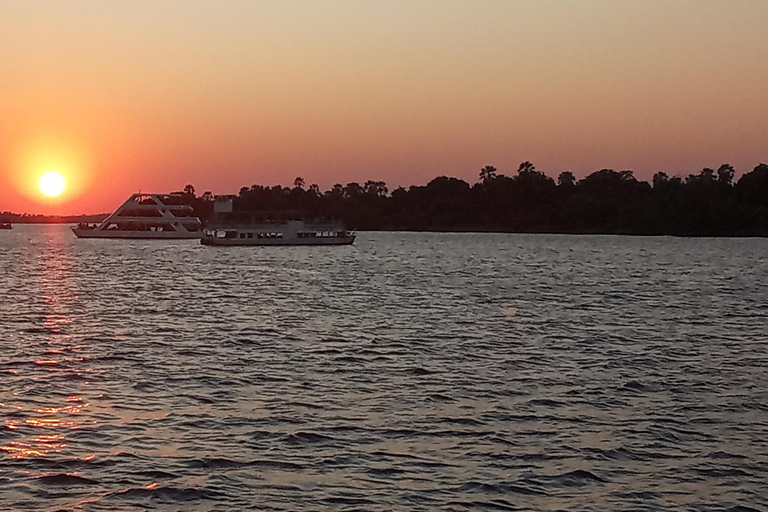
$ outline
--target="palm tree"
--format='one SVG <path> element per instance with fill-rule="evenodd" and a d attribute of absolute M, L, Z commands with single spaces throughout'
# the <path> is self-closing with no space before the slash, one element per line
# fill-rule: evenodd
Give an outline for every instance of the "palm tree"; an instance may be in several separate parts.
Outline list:
<path fill-rule="evenodd" d="M 379 197 L 386 197 L 388 190 L 384 181 L 377 181 L 369 180 L 364 184 L 363 188 L 365 193 L 371 195 Z"/>
<path fill-rule="evenodd" d="M 535 166 L 529 161 L 524 161 L 519 165 L 518 170 L 518 174 L 526 174 L 535 171 Z"/>
<path fill-rule="evenodd" d="M 496 178 L 497 169 L 493 166 L 487 165 L 480 170 L 479 176 L 483 184 L 487 184 Z"/>

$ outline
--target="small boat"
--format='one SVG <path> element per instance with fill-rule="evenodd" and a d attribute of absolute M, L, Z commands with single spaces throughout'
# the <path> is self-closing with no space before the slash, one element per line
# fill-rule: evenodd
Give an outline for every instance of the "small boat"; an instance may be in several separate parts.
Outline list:
<path fill-rule="evenodd" d="M 185 202 L 184 195 L 180 193 L 160 194 L 137 193 L 133 195 L 111 214 L 99 224 L 81 223 L 71 229 L 78 238 L 141 239 L 199 239 L 202 235 L 202 223 L 195 215 L 192 207 Z"/>
<path fill-rule="evenodd" d="M 348 231 L 341 225 L 337 223 L 324 223 L 306 222 L 302 220 L 289 220 L 284 222 L 268 222 L 247 226 L 243 226 L 205 230 L 200 242 L 204 245 L 215 246 L 244 246 L 309 245 L 351 245 L 357 236 L 353 233 Z"/>
<path fill-rule="evenodd" d="M 0 230 L 11 230 L 12 228 L 12 224 L 10 223 L 0 223 Z"/>

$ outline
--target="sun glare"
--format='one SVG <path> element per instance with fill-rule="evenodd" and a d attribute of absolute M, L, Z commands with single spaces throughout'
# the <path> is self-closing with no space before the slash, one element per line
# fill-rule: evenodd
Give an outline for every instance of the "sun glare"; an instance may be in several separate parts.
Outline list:
<path fill-rule="evenodd" d="M 62 175 L 57 172 L 48 172 L 43 174 L 39 181 L 39 190 L 45 195 L 49 197 L 55 197 L 60 195 L 65 190 L 65 181 Z"/>

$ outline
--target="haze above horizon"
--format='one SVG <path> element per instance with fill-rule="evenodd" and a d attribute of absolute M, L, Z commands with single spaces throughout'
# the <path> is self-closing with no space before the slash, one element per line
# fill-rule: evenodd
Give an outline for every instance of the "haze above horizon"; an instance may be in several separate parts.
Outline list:
<path fill-rule="evenodd" d="M 763 38 L 768 1 L 652 0 L 631 3 L 602 0 L 468 1 L 430 0 L 375 2 L 339 1 L 164 1 L 106 2 L 85 0 L 62 3 L 41 1 L 0 3 L 0 41 L 6 58 L 0 61 L 0 210 L 61 215 L 110 211 L 134 191 L 175 191 L 192 182 L 199 192 L 236 193 L 241 186 L 291 184 L 297 175 L 326 189 L 338 182 L 383 180 L 392 188 L 423 183 L 443 174 L 474 182 L 481 167 L 489 164 L 510 175 L 526 159 L 551 176 L 570 169 L 578 178 L 601 168 L 631 169 L 639 179 L 649 180 L 655 171 L 686 174 L 729 162 L 740 174 L 767 160 L 768 106 L 768 47 Z M 59 171 L 68 182 L 64 194 L 47 198 L 37 189 L 40 175 Z"/>

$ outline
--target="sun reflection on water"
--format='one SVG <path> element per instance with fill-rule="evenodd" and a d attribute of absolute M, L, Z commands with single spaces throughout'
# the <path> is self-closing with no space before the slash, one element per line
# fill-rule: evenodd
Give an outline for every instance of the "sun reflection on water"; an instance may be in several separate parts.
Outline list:
<path fill-rule="evenodd" d="M 69 452 L 68 433 L 95 422 L 82 420 L 82 412 L 89 406 L 82 393 L 83 379 L 72 379 L 90 370 L 82 364 L 88 362 L 86 357 L 72 357 L 72 352 L 86 348 L 73 330 L 76 326 L 70 309 L 76 298 L 76 273 L 72 266 L 71 245 L 66 237 L 69 233 L 54 226 L 46 228 L 45 243 L 38 247 L 36 280 L 27 284 L 39 298 L 25 314 L 31 322 L 21 326 L 16 341 L 19 353 L 25 355 L 8 372 L 16 380 L 10 382 L 12 400 L 0 403 L 0 411 L 6 411 L 5 429 L 12 435 L 0 448 L 6 457 L 17 460 L 37 457 L 70 456 L 77 455 Z"/>

